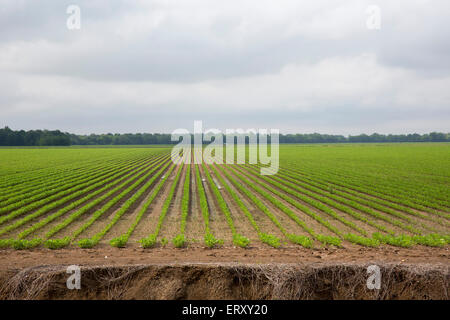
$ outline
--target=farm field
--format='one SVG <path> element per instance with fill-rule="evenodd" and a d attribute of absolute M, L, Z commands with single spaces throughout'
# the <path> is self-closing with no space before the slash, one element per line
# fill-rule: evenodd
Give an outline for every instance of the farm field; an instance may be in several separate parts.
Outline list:
<path fill-rule="evenodd" d="M 142 148 L 8 148 L 0 148 L 0 247 L 27 250 L 37 248 L 81 250 L 87 248 L 122 247 L 151 249 L 194 248 L 268 248 L 280 249 L 301 248 L 308 250 L 327 247 L 347 249 L 389 247 L 415 248 L 436 247 L 447 248 L 450 240 L 450 145 L 443 143 L 420 143 L 416 144 L 380 144 L 280 145 L 280 169 L 276 175 L 263 176 L 259 174 L 260 165 L 247 163 L 230 165 L 185 164 L 179 165 L 172 164 L 169 146 Z"/>

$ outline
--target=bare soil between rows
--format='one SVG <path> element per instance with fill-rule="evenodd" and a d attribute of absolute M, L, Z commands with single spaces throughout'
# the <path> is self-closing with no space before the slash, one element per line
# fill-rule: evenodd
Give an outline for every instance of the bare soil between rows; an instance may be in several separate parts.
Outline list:
<path fill-rule="evenodd" d="M 147 249 L 137 247 L 113 248 L 105 245 L 94 249 L 69 248 L 62 250 L 37 249 L 24 251 L 5 249 L 0 250 L 0 299 L 441 299 L 448 300 L 450 285 L 450 248 L 431 248 L 419 246 L 409 249 L 389 247 L 371 248 L 338 248 L 306 249 L 299 247 L 290 247 L 278 249 L 255 247 L 246 249 L 230 247 L 209 249 L 199 246 L 180 249 L 170 247 Z M 66 281 L 70 275 L 66 271 L 69 265 L 81 266 L 81 290 L 67 290 Z M 367 289 L 368 265 L 379 265 L 381 273 L 381 288 L 377 290 Z"/>

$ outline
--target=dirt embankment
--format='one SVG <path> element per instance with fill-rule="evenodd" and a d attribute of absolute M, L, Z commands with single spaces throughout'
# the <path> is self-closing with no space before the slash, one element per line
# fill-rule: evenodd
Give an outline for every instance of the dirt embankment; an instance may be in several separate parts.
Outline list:
<path fill-rule="evenodd" d="M 66 284 L 68 277 L 65 266 L 43 266 L 24 269 L 19 272 L 9 271 L 0 275 L 0 299 L 7 299 L 448 299 L 449 283 L 448 267 L 435 265 L 404 265 L 383 263 L 379 265 L 381 273 L 381 289 L 367 289 L 367 264 L 319 264 L 315 265 L 271 264 L 260 265 L 250 264 L 192 264 L 111 266 L 81 267 L 81 290 L 68 290 Z"/>
<path fill-rule="evenodd" d="M 352 248 L 338 249 L 327 248 L 310 250 L 297 247 L 279 249 L 259 248 L 244 249 L 227 247 L 215 249 L 196 247 L 181 249 L 167 247 L 147 250 L 136 247 L 120 249 L 106 246 L 87 250 L 75 248 L 53 251 L 46 249 L 39 249 L 28 251 L 0 250 L 0 299 L 445 299 L 449 300 L 450 269 L 448 248 L 435 248 L 419 247 L 412 249 L 400 249 L 389 247 L 356 249 Z M 66 272 L 69 265 L 79 265 L 81 269 L 81 290 L 67 290 L 66 282 L 70 275 Z M 367 280 L 370 275 L 367 271 L 368 265 L 377 265 L 380 269 L 381 289 L 367 289 Z"/>

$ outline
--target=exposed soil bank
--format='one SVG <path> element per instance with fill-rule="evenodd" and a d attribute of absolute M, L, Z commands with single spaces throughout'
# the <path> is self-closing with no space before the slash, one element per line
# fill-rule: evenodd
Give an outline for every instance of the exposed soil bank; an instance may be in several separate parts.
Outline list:
<path fill-rule="evenodd" d="M 266 264 L 202 263 L 92 266 L 81 266 L 81 290 L 67 290 L 66 282 L 70 274 L 66 273 L 67 265 L 38 266 L 21 269 L 0 270 L 0 299 L 7 299 L 448 299 L 450 277 L 448 264 L 435 263 L 431 264 L 420 263 L 410 264 L 387 263 L 383 262 L 377 264 L 381 272 L 381 289 L 370 291 L 367 287 L 367 268 L 371 263 L 316 263 L 300 264 L 284 263 Z"/>

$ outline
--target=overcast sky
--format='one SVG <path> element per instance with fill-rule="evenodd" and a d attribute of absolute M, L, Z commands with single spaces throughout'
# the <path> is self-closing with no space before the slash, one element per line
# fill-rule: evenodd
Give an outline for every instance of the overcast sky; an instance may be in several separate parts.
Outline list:
<path fill-rule="evenodd" d="M 104 0 L 66 1 L 0 0 L 0 127 L 7 125 L 13 129 L 58 129 L 75 133 L 140 132 L 171 132 L 178 127 L 193 130 L 193 120 L 203 120 L 204 128 L 278 128 L 283 132 L 347 134 L 372 133 L 423 133 L 433 131 L 450 132 L 450 0 L 407 0 L 401 1 L 329 0 L 301 1 L 229 0 L 140 1 L 136 0 L 108 1 Z M 74 4 L 81 8 L 81 29 L 72 31 L 67 28 L 67 6 Z M 381 10 L 380 30 L 367 28 L 367 20 L 374 16 L 366 12 L 369 5 L 377 5 Z"/>

